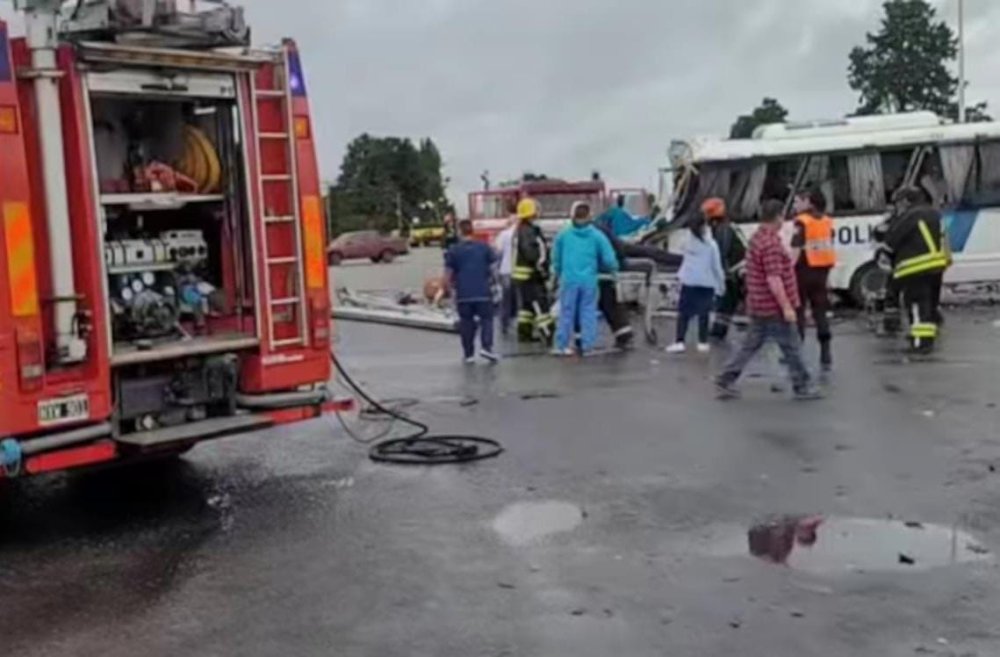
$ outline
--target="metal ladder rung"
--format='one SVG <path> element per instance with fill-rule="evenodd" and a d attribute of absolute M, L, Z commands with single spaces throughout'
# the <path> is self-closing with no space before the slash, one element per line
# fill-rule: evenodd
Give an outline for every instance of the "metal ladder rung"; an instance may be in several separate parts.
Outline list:
<path fill-rule="evenodd" d="M 277 307 L 298 305 L 300 303 L 300 299 L 296 298 L 286 298 L 282 299 L 276 299 L 271 301 L 270 304 L 273 307 Z"/>
<path fill-rule="evenodd" d="M 295 221 L 295 217 L 292 215 L 285 215 L 281 216 L 265 216 L 265 223 L 272 224 L 291 223 Z"/>
<path fill-rule="evenodd" d="M 291 174 L 265 174 L 260 177 L 263 182 L 288 182 L 292 180 Z"/>
<path fill-rule="evenodd" d="M 283 98 L 286 96 L 286 92 L 283 90 L 261 89 L 256 89 L 256 96 L 259 98 Z"/>
<path fill-rule="evenodd" d="M 294 264 L 298 263 L 298 258 L 294 256 L 287 257 L 281 257 L 269 258 L 267 261 L 268 265 L 283 265 Z"/>
<path fill-rule="evenodd" d="M 267 133 L 260 133 L 260 139 L 265 140 L 287 140 L 290 134 L 286 132 L 269 132 Z"/>
<path fill-rule="evenodd" d="M 299 345 L 305 345 L 305 340 L 301 336 L 294 338 L 282 339 L 273 341 L 273 346 L 277 348 L 286 346 Z"/>

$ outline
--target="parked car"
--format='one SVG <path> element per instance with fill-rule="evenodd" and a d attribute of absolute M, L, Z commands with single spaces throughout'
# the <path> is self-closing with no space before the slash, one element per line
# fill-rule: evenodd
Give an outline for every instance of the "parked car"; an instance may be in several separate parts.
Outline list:
<path fill-rule="evenodd" d="M 426 227 L 420 227 L 411 229 L 410 236 L 410 247 L 425 247 L 434 244 L 439 244 L 443 243 L 445 236 L 445 230 L 444 226 L 430 226 Z"/>
<path fill-rule="evenodd" d="M 359 231 L 342 234 L 332 241 L 327 250 L 329 263 L 335 266 L 346 260 L 369 258 L 374 263 L 391 263 L 396 257 L 409 253 L 409 247 L 405 239 L 372 231 Z"/>

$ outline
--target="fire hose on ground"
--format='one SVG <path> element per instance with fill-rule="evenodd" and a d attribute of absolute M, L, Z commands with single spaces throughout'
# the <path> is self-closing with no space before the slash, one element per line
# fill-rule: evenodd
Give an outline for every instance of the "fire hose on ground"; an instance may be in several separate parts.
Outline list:
<path fill-rule="evenodd" d="M 369 406 L 361 412 L 370 417 L 382 416 L 408 425 L 416 430 L 413 434 L 402 437 L 382 440 L 380 435 L 370 449 L 369 456 L 375 462 L 405 465 L 436 465 L 466 463 L 496 458 L 505 450 L 496 440 L 474 435 L 435 435 L 430 433 L 430 427 L 371 397 L 347 372 L 335 355 L 331 352 L 331 360 L 342 381 Z"/>

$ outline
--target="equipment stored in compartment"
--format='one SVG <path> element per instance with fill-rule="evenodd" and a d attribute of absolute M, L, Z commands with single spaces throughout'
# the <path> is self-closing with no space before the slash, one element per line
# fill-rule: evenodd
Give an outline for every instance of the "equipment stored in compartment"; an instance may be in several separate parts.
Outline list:
<path fill-rule="evenodd" d="M 111 240 L 105 243 L 105 255 L 109 276 L 109 287 L 116 339 L 123 340 L 149 339 L 184 333 L 178 328 L 182 317 L 189 314 L 200 327 L 208 310 L 208 301 L 217 290 L 216 286 L 203 279 L 199 273 L 208 262 L 209 250 L 203 232 L 196 230 L 175 230 L 161 233 L 159 238 Z"/>

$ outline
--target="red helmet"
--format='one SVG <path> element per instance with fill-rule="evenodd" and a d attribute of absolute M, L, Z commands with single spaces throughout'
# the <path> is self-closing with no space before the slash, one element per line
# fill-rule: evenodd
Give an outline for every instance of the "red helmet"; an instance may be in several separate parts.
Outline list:
<path fill-rule="evenodd" d="M 726 205 L 724 200 L 719 198 L 710 198 L 705 200 L 700 209 L 707 219 L 720 219 L 725 218 L 727 210 Z"/>

